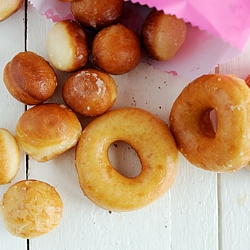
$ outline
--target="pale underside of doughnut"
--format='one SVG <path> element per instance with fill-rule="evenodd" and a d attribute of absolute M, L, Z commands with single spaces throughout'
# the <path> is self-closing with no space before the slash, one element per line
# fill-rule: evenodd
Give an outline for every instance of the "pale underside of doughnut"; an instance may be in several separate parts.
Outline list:
<path fill-rule="evenodd" d="M 29 51 L 20 52 L 13 57 L 11 61 L 7 63 L 4 69 L 3 79 L 6 87 L 9 92 L 14 98 L 23 103 L 29 105 L 36 105 L 46 101 L 52 96 L 57 86 L 57 77 L 54 70 L 50 65 L 44 58 L 33 52 Z"/>
<path fill-rule="evenodd" d="M 22 6 L 23 0 L 0 0 L 0 22 L 6 19 L 19 10 L 20 7 Z"/>
<path fill-rule="evenodd" d="M 142 39 L 144 48 L 149 56 L 156 60 L 161 61 L 168 60 L 172 59 L 179 50 L 185 40 L 187 31 L 187 27 L 185 23 L 182 19 L 178 19 L 175 15 L 167 15 L 162 11 L 158 11 L 153 9 L 148 16 L 144 24 L 142 31 Z"/>
<path fill-rule="evenodd" d="M 9 183 L 17 174 L 19 170 L 20 160 L 20 150 L 14 136 L 7 130 L 3 128 L 0 128 L 0 185 L 3 184 Z"/>
<path fill-rule="evenodd" d="M 125 108 L 108 112 L 95 120 L 85 128 L 77 146 L 76 153 L 76 167 L 78 174 L 80 185 L 85 195 L 97 205 L 105 209 L 115 211 L 127 211 L 139 209 L 151 203 L 162 196 L 171 186 L 177 173 L 178 151 L 172 136 L 166 124 L 151 114 L 140 109 L 132 108 Z M 129 178 L 120 174 L 110 163 L 107 152 L 110 144 L 116 141 L 123 141 L 129 144 L 137 153 L 142 165 L 142 170 L 140 174 L 134 178 Z"/>
<path fill-rule="evenodd" d="M 72 72 L 81 68 L 87 64 L 88 60 L 88 53 L 89 55 L 87 40 L 86 36 L 84 31 L 78 22 L 71 20 L 65 20 L 59 22 L 54 25 L 48 33 L 46 41 L 46 47 L 47 53 L 49 60 L 54 67 L 59 70 L 68 72 Z"/>
<path fill-rule="evenodd" d="M 43 105 L 36 106 L 30 109 L 23 114 L 18 121 L 16 128 L 16 137 L 19 144 L 22 149 L 35 160 L 40 162 L 44 162 L 56 157 L 76 145 L 81 134 L 82 129 L 79 121 L 76 115 L 64 105 L 54 104 L 41 104 Z"/>
<path fill-rule="evenodd" d="M 250 159 L 250 91 L 244 81 L 232 75 L 218 75 L 204 75 L 195 80 L 188 85 L 177 98 L 173 105 L 170 115 L 170 127 L 180 151 L 193 165 L 207 170 L 219 172 L 225 172 L 236 171 L 245 166 Z M 218 123 L 215 131 L 209 115 L 212 110 L 216 112 Z"/>

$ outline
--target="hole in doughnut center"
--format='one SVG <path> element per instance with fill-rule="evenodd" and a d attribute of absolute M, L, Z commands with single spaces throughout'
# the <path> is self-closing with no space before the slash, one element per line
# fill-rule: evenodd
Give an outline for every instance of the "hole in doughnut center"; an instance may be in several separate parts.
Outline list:
<path fill-rule="evenodd" d="M 214 132 L 216 133 L 218 121 L 218 117 L 216 111 L 213 109 L 210 113 L 210 117 L 213 127 Z"/>
<path fill-rule="evenodd" d="M 108 156 L 111 163 L 114 168 L 121 174 L 126 177 L 131 178 L 137 177 L 141 172 L 142 170 L 142 166 L 139 158 L 136 152 L 128 143 L 121 141 L 116 141 L 109 146 L 108 152 Z"/>
<path fill-rule="evenodd" d="M 217 128 L 218 118 L 216 111 L 213 109 L 208 109 L 203 113 L 201 118 L 200 121 L 200 127 L 202 132 L 205 136 L 210 138 L 214 138 L 216 133 Z"/>

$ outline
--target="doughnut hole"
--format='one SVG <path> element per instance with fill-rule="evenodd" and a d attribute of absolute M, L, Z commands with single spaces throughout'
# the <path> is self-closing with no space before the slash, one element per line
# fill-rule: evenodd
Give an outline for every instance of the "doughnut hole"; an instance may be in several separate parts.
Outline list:
<path fill-rule="evenodd" d="M 87 38 L 84 30 L 81 26 L 77 21 L 69 20 L 64 20 L 55 24 L 50 30 L 47 35 L 46 42 L 46 49 L 48 57 L 50 62 L 56 69 L 67 72 L 72 72 L 77 70 L 85 66 L 88 62 L 89 51 Z"/>
<path fill-rule="evenodd" d="M 62 104 L 50 103 L 38 105 L 26 110 L 19 119 L 16 126 L 16 138 L 18 143 L 24 152 L 38 162 L 45 162 L 50 160 L 65 152 L 76 145 L 81 135 L 82 129 L 80 122 L 74 112 Z"/>
<path fill-rule="evenodd" d="M 163 61 L 172 59 L 179 50 L 186 39 L 187 27 L 183 19 L 179 19 L 174 15 L 167 15 L 162 11 L 158 11 L 154 8 L 147 17 L 143 26 L 142 31 L 142 43 L 145 50 L 148 55 L 152 58 L 158 61 Z"/>
<path fill-rule="evenodd" d="M 63 209 L 63 203 L 61 197 L 54 187 L 44 182 L 36 180 L 22 180 L 10 186 L 3 196 L 0 205 L 0 210 L 3 221 L 8 231 L 15 236 L 26 239 L 39 237 L 52 231 L 59 223 L 62 217 Z"/>
<path fill-rule="evenodd" d="M 19 170 L 20 160 L 20 151 L 19 147 L 15 138 L 9 131 L 4 128 L 0 128 L 0 185 L 10 183 L 16 176 Z"/>
<path fill-rule="evenodd" d="M 65 83 L 63 87 L 62 95 L 65 102 L 72 110 L 84 116 L 98 116 L 104 113 L 112 107 L 117 98 L 117 90 L 116 83 L 112 77 L 108 74 L 95 69 L 85 69 L 76 72 L 69 77 Z"/>
<path fill-rule="evenodd" d="M 138 65 L 141 60 L 142 56 L 141 46 L 140 41 L 137 35 L 131 30 L 121 24 L 116 24 L 103 29 L 96 35 L 92 44 L 92 56 L 94 65 L 98 67 L 106 72 L 110 74 L 117 75 L 121 75 L 126 73 L 134 69 Z"/>
<path fill-rule="evenodd" d="M 36 105 L 44 102 L 50 98 L 54 93 L 58 84 L 57 80 L 57 76 L 54 70 L 49 63 L 49 62 L 39 55 L 33 52 L 29 51 L 25 51 L 17 54 L 7 63 L 4 69 L 3 76 L 3 80 L 6 87 L 10 94 L 17 100 L 27 105 Z"/>
<path fill-rule="evenodd" d="M 216 111 L 214 109 L 210 108 L 211 109 L 207 109 L 203 114 L 200 120 L 200 127 L 203 134 L 209 138 L 215 138 L 215 137 L 217 126 L 218 119 Z"/>
<path fill-rule="evenodd" d="M 213 128 L 215 132 L 216 133 L 218 121 L 218 117 L 216 112 L 214 109 L 210 111 L 210 118 L 212 122 Z"/>
<path fill-rule="evenodd" d="M 139 158 L 135 150 L 127 143 L 123 141 L 117 141 L 110 145 L 110 146 L 108 150 L 108 156 L 111 163 L 114 168 L 121 174 L 126 177 L 130 178 L 134 178 L 138 176 L 141 172 L 142 170 L 142 166 Z"/>
<path fill-rule="evenodd" d="M 5 20 L 12 15 L 18 11 L 21 7 L 24 1 L 22 0 L 9 0 L 7 1 L 1 1 L 0 8 L 0 22 L 4 21 Z"/>
<path fill-rule="evenodd" d="M 95 29 L 99 30 L 110 25 L 118 23 L 121 18 L 123 14 L 124 6 L 124 0 L 104 0 L 100 1 L 96 0 L 73 0 L 70 5 L 71 11 L 75 18 L 77 20 L 85 27 L 89 29 Z"/>

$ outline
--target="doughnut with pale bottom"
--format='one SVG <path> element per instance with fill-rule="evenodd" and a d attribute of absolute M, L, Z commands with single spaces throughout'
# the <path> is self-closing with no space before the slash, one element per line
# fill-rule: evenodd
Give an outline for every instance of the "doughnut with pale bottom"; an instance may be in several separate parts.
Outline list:
<path fill-rule="evenodd" d="M 171 186 L 174 181 L 177 172 L 178 150 L 172 135 L 167 125 L 158 118 L 147 111 L 137 108 L 123 108 L 110 111 L 92 121 L 84 130 L 76 148 L 76 167 L 81 188 L 86 196 L 99 207 L 113 211 L 129 211 L 139 209 L 151 203 L 162 196 Z M 122 175 L 112 166 L 108 157 L 108 149 L 111 143 L 116 141 L 123 141 L 129 144 L 136 151 L 141 162 L 142 168 L 141 173 L 132 179 Z"/>
<path fill-rule="evenodd" d="M 34 52 L 28 51 L 23 51 L 25 52 L 20 52 L 13 57 L 6 65 L 3 72 L 3 80 L 6 87 L 10 94 L 17 100 L 25 104 L 30 105 L 36 105 L 44 102 L 50 98 L 53 95 L 58 83 L 56 74 L 54 70 L 48 62 L 43 57 L 39 55 Z"/>
<path fill-rule="evenodd" d="M 23 3 L 23 0 L 0 0 L 0 22 L 5 20 L 16 12 L 20 9 Z"/>
<path fill-rule="evenodd" d="M 17 174 L 19 170 L 20 160 L 20 151 L 19 147 L 15 138 L 9 131 L 4 128 L 0 128 L 0 185 L 2 184 L 6 184 L 12 181 Z"/>
<path fill-rule="evenodd" d="M 158 11 L 154 8 L 147 17 L 143 26 L 142 31 L 142 43 L 145 50 L 148 55 L 152 58 L 159 61 L 163 61 L 172 59 L 180 49 L 186 38 L 187 27 L 183 19 L 179 19 L 174 15 L 166 14 L 162 11 Z"/>
<path fill-rule="evenodd" d="M 170 128 L 173 134 L 180 152 L 184 155 L 189 162 L 198 167 L 207 170 L 218 172 L 227 172 L 239 170 L 249 162 L 250 158 L 250 91 L 244 80 L 232 75 L 210 74 L 212 75 L 204 75 L 196 79 L 187 85 L 176 99 L 172 107 L 170 115 Z M 216 129 L 210 118 L 210 112 L 213 110 L 216 112 L 218 119 Z"/>
<path fill-rule="evenodd" d="M 49 103 L 38 105 L 26 110 L 19 119 L 16 126 L 16 138 L 23 151 L 37 161 L 42 162 L 48 161 L 65 152 L 76 145 L 81 134 L 82 128 L 77 116 L 69 109 L 64 105 Z"/>
<path fill-rule="evenodd" d="M 111 108 L 117 98 L 117 88 L 116 83 L 113 78 L 108 74 L 99 70 L 95 69 L 84 69 L 76 72 L 69 77 L 63 86 L 62 95 L 65 102 L 72 110 L 84 116 L 96 116 L 101 115 Z"/>
<path fill-rule="evenodd" d="M 56 69 L 67 72 L 73 72 L 85 66 L 88 62 L 89 51 L 87 37 L 85 31 L 77 21 L 71 20 L 62 20 L 53 25 L 53 26 L 49 31 L 47 35 L 46 42 L 46 49 L 48 57 L 50 62 Z"/>

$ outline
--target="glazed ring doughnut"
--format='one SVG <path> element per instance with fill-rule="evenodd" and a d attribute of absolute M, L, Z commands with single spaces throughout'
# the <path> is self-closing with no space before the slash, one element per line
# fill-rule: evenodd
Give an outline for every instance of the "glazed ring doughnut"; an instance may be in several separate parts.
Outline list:
<path fill-rule="evenodd" d="M 245 82 L 234 75 L 225 75 L 213 74 L 211 75 L 205 75 L 198 78 L 185 87 L 175 101 L 171 110 L 170 117 L 170 128 L 180 151 L 191 164 L 203 169 L 218 172 L 226 172 L 235 171 L 245 166 L 250 159 L 250 125 L 250 91 Z M 217 123 L 216 128 L 211 120 L 210 114 L 213 109 L 217 116 Z"/>
<path fill-rule="evenodd" d="M 178 150 L 172 135 L 167 125 L 158 118 L 148 112 L 138 108 L 124 108 L 110 111 L 92 121 L 85 129 L 81 136 L 76 149 L 76 167 L 81 188 L 86 196 L 99 207 L 113 211 L 129 211 L 139 209 L 149 204 L 162 196 L 170 187 L 174 181 L 177 172 L 178 158 Z M 117 172 L 110 162 L 108 156 L 108 149 L 111 143 L 117 141 L 123 141 L 129 144 L 136 151 L 141 162 L 142 168 L 141 173 L 134 178 L 129 178 L 124 176 Z"/>

